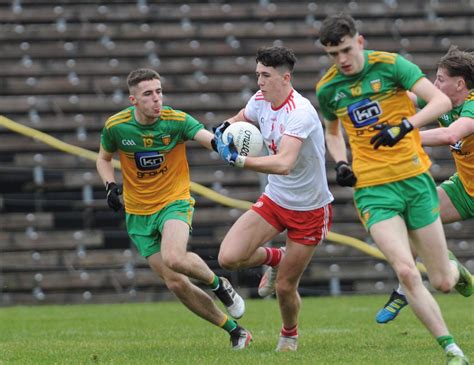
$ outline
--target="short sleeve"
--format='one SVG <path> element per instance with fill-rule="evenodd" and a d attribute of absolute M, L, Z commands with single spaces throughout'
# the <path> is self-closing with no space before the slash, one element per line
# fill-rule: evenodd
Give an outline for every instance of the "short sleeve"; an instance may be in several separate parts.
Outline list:
<path fill-rule="evenodd" d="M 314 131 L 318 124 L 316 123 L 321 123 L 317 115 L 313 115 L 306 110 L 294 110 L 289 116 L 284 134 L 304 139 L 308 137 L 310 133 Z"/>
<path fill-rule="evenodd" d="M 244 116 L 247 121 L 252 122 L 258 122 L 258 113 L 259 107 L 257 99 L 257 95 L 260 95 L 259 99 L 263 101 L 263 96 L 262 96 L 260 91 L 259 91 L 251 97 L 249 101 L 248 101 L 244 110 Z"/>
<path fill-rule="evenodd" d="M 204 128 L 204 125 L 200 122 L 188 114 L 186 114 L 184 131 L 183 132 L 183 136 L 185 140 L 192 140 L 195 136 L 198 131 Z"/>
<path fill-rule="evenodd" d="M 419 67 L 402 56 L 398 54 L 395 62 L 397 82 L 401 86 L 406 90 L 411 90 L 413 86 L 417 81 L 425 76 Z"/>
<path fill-rule="evenodd" d="M 117 146 L 113 138 L 111 130 L 104 127 L 101 134 L 101 144 L 104 149 L 108 152 L 111 153 L 115 152 L 117 150 Z"/>
<path fill-rule="evenodd" d="M 318 101 L 319 106 L 319 110 L 322 114 L 325 120 L 332 121 L 338 119 L 337 115 L 333 112 L 335 111 L 330 108 L 329 93 L 329 89 L 324 87 L 318 88 L 316 90 L 316 94 Z"/>

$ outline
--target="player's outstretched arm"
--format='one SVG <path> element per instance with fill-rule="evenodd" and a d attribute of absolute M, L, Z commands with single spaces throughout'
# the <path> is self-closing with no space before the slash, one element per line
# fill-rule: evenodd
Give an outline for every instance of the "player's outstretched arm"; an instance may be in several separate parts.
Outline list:
<path fill-rule="evenodd" d="M 200 129 L 195 135 L 193 139 L 206 148 L 209 149 L 213 150 L 212 141 L 214 137 L 214 134 L 210 132 L 205 129 Z"/>
<path fill-rule="evenodd" d="M 442 127 L 437 128 L 425 131 L 423 131 L 420 133 L 423 145 L 431 146 L 446 145 L 453 145 L 461 139 L 474 133 L 474 118 L 465 117 L 461 117 L 453 123 L 446 128 Z"/>

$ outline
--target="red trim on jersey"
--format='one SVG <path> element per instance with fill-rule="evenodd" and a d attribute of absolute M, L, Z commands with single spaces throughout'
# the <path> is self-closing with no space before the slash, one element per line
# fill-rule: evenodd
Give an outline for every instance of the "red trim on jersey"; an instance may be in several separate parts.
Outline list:
<path fill-rule="evenodd" d="M 294 100 L 294 95 L 291 95 L 291 96 L 288 100 L 287 112 L 289 112 L 295 109 L 296 107 Z"/>
<path fill-rule="evenodd" d="M 292 89 L 290 92 L 290 93 L 283 103 L 279 106 L 275 108 L 272 105 L 271 108 L 272 110 L 276 111 L 280 109 L 286 104 L 287 104 L 289 100 L 293 98 L 293 94 L 294 90 Z M 294 106 L 294 101 L 293 104 Z"/>
<path fill-rule="evenodd" d="M 264 97 L 263 93 L 259 90 L 256 94 L 255 96 L 255 100 L 258 101 L 266 100 L 264 98 Z"/>

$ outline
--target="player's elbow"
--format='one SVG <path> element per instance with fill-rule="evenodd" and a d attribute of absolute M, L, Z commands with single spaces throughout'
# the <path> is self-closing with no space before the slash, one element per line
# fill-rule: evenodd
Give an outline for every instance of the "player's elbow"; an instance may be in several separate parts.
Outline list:
<path fill-rule="evenodd" d="M 275 171 L 275 174 L 282 175 L 289 175 L 293 169 L 294 165 L 293 163 L 285 162 L 284 162 L 278 166 L 277 171 Z"/>

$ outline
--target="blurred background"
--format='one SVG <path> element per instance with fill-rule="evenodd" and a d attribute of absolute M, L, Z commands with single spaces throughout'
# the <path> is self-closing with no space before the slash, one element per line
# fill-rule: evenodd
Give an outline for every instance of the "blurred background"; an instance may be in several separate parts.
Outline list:
<path fill-rule="evenodd" d="M 318 41 L 318 28 L 327 15 L 345 10 L 357 19 L 368 48 L 400 53 L 417 64 L 433 81 L 437 62 L 453 43 L 463 49 L 474 49 L 474 0 L 421 1 L 417 0 L 300 1 L 296 0 L 227 1 L 63 0 L 0 0 L 0 114 L 21 124 L 49 134 L 67 143 L 98 152 L 100 132 L 107 117 L 130 105 L 125 79 L 132 68 L 151 67 L 161 74 L 165 97 L 164 104 L 187 112 L 210 128 L 238 111 L 257 89 L 254 75 L 256 49 L 261 46 L 281 45 L 294 49 L 298 59 L 294 75 L 294 86 L 317 106 L 314 86 L 330 65 Z M 115 213 L 107 207 L 104 188 L 96 172 L 93 161 L 57 150 L 43 143 L 0 126 L 0 305 L 51 303 L 122 302 L 164 300 L 173 298 L 160 280 L 137 254 L 126 233 L 123 213 Z M 331 295 L 365 293 L 389 293 L 397 279 L 386 262 L 350 247 L 326 241 L 318 249 L 303 277 L 300 290 L 302 295 Z M 229 277 L 244 296 L 253 298 L 262 272 L 261 268 L 229 273 L 220 269 L 217 262 L 218 246 L 226 232 L 242 211 L 222 205 L 196 194 L 197 202 L 190 249 L 202 256 L 216 273 Z M 223 164 L 216 155 L 191 142 L 187 149 L 192 180 L 229 197 L 253 201 L 259 196 L 264 177 L 250 171 L 233 169 Z M 334 162 L 327 158 L 328 181 L 335 198 L 333 231 L 372 243 L 357 217 L 352 200 L 352 190 L 335 185 Z M 445 226 L 449 246 L 472 272 L 474 268 L 474 224 L 473 220 Z M 455 171 L 448 147 L 428 149 L 433 162 L 432 174 L 439 183 Z M 281 245 L 285 241 L 282 235 L 270 244 Z"/>

